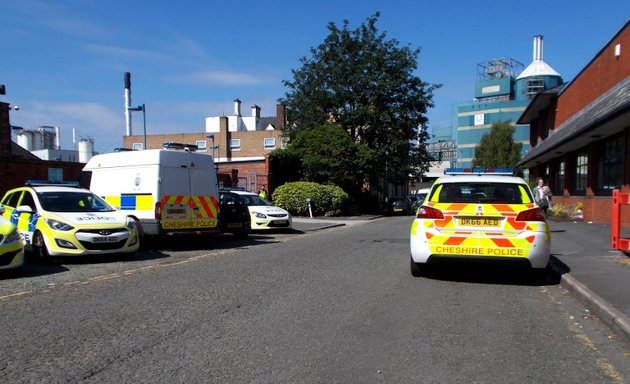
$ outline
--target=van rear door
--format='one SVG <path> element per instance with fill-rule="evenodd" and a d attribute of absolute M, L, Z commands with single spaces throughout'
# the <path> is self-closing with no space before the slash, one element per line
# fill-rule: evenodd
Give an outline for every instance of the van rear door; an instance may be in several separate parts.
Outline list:
<path fill-rule="evenodd" d="M 161 175 L 162 205 L 162 213 L 161 226 L 165 231 L 188 230 L 205 230 L 217 228 L 218 215 L 217 200 L 216 175 L 213 167 L 204 167 L 203 160 L 197 157 L 203 155 L 185 152 L 173 157 L 177 161 L 169 161 L 162 165 Z"/>

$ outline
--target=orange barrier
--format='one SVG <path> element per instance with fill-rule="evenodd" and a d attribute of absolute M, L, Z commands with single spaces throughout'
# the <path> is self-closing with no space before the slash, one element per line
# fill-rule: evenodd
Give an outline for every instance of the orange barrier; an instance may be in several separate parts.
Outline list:
<path fill-rule="evenodd" d="M 626 238 L 620 238 L 620 234 L 621 226 L 620 222 L 621 218 L 621 205 L 625 204 L 626 205 L 630 204 L 630 193 L 623 193 L 616 189 L 612 193 L 612 248 L 616 250 L 630 251 L 630 239 Z"/>

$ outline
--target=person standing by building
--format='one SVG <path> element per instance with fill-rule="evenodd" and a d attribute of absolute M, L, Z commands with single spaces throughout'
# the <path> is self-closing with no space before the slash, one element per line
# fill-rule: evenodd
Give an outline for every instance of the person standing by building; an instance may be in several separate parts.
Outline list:
<path fill-rule="evenodd" d="M 267 196 L 268 198 L 267 192 L 264 186 L 262 186 L 262 187 L 259 191 L 259 196 L 264 199 L 267 200 Z"/>
<path fill-rule="evenodd" d="M 542 208 L 546 216 L 548 208 L 551 208 L 551 204 L 552 194 L 550 188 L 544 184 L 542 177 L 538 181 L 538 185 L 534 189 L 534 199 L 536 204 L 541 208 Z"/>

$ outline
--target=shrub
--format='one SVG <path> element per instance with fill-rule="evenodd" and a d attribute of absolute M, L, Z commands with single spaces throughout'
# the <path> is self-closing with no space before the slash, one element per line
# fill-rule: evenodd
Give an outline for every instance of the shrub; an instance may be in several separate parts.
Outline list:
<path fill-rule="evenodd" d="M 547 211 L 548 217 L 556 219 L 572 219 L 578 217 L 581 210 L 582 203 L 580 202 L 576 204 L 553 204 L 551 208 Z"/>
<path fill-rule="evenodd" d="M 338 186 L 330 185 L 324 185 L 312 182 L 290 182 L 280 186 L 273 192 L 273 203 L 278 206 L 283 208 L 295 215 L 302 216 L 309 216 L 309 211 L 306 199 L 310 197 L 313 216 L 339 216 L 344 210 L 349 201 L 349 195 Z"/>

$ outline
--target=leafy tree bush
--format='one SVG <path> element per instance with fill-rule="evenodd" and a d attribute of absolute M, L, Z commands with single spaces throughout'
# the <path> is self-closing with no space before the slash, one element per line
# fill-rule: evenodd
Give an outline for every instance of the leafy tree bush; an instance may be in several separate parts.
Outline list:
<path fill-rule="evenodd" d="M 288 89 L 282 102 L 286 107 L 289 137 L 293 140 L 299 131 L 325 127 L 327 122 L 333 122 L 349 134 L 351 140 L 370 150 L 369 157 L 376 159 L 376 168 L 372 167 L 371 185 L 376 186 L 378 180 L 385 180 L 397 184 L 405 183 L 410 174 L 414 178 L 420 177 L 428 168 L 430 161 L 425 142 L 429 137 L 426 127 L 428 122 L 426 115 L 428 108 L 433 107 L 433 92 L 441 86 L 424 82 L 417 75 L 419 50 L 406 45 L 402 46 L 398 40 L 389 38 L 375 26 L 381 14 L 377 12 L 355 29 L 351 29 L 346 19 L 340 27 L 333 23 L 328 24 L 329 34 L 320 45 L 311 49 L 311 56 L 301 58 L 301 68 L 292 70 L 293 79 L 282 82 Z M 359 191 L 363 180 L 357 180 L 354 190 Z M 326 183 L 340 184 L 333 180 L 325 180 Z M 358 157 L 365 159 L 364 150 Z M 319 176 L 326 176 L 322 171 Z"/>
<path fill-rule="evenodd" d="M 295 215 L 302 216 L 309 216 L 309 211 L 306 199 L 310 197 L 313 216 L 339 216 L 344 210 L 349 201 L 349 196 L 344 190 L 337 186 L 331 185 L 324 185 L 312 182 L 291 182 L 280 186 L 274 191 L 273 198 L 273 203 L 278 206 L 283 208 Z"/>
<path fill-rule="evenodd" d="M 510 121 L 497 122 L 492 124 L 490 133 L 483 135 L 479 144 L 475 150 L 475 157 L 473 160 L 473 166 L 478 167 L 515 167 L 521 157 L 520 152 L 522 147 L 522 143 L 518 143 L 514 141 L 513 137 L 515 129 Z"/>

